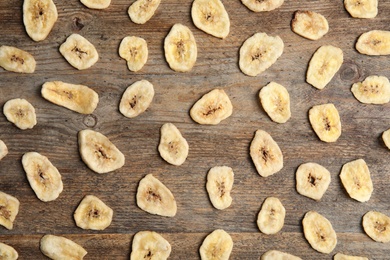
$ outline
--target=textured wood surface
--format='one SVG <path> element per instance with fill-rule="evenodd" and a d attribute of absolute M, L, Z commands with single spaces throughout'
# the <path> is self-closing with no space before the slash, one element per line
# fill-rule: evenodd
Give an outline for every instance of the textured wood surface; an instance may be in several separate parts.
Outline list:
<path fill-rule="evenodd" d="M 36 73 L 28 75 L 8 72 L 0 68 L 0 107 L 11 98 L 25 98 L 36 107 L 38 124 L 31 130 L 21 131 L 0 115 L 0 138 L 8 145 L 9 153 L 0 163 L 0 190 L 17 197 L 22 204 L 12 231 L 0 226 L 0 241 L 13 245 L 23 259 L 46 259 L 39 251 L 39 238 L 45 234 L 62 234 L 86 248 L 88 254 L 84 259 L 128 259 L 133 235 L 140 230 L 151 230 L 161 233 L 172 245 L 171 259 L 199 259 L 198 249 L 206 235 L 215 229 L 222 228 L 233 236 L 234 246 L 231 259 L 258 259 L 266 250 L 277 249 L 308 259 L 331 259 L 336 252 L 366 256 L 372 259 L 390 259 L 390 245 L 374 242 L 363 231 L 361 221 L 366 211 L 375 210 L 390 215 L 390 153 L 381 140 L 381 134 L 390 127 L 390 105 L 367 105 L 359 103 L 350 92 L 351 84 L 374 74 L 390 77 L 390 57 L 368 57 L 360 54 L 353 48 L 357 38 L 361 33 L 374 29 L 390 30 L 390 1 L 379 1 L 379 15 L 373 20 L 352 19 L 344 8 L 341 0 L 286 1 L 281 8 L 267 13 L 253 13 L 237 0 L 223 1 L 231 19 L 231 32 L 225 40 L 214 38 L 197 29 L 192 23 L 190 13 L 192 1 L 163 0 L 154 17 L 145 25 L 136 25 L 130 21 L 126 11 L 133 1 L 114 0 L 109 8 L 101 11 L 88 9 L 78 1 L 55 1 L 60 16 L 48 38 L 41 42 L 34 42 L 26 34 L 22 20 L 22 0 L 1 0 L 0 5 L 0 45 L 10 45 L 29 51 L 37 61 Z M 105 134 L 125 154 L 126 166 L 114 172 L 100 175 L 92 173 L 80 159 L 77 143 L 77 131 L 90 128 Z M 273 66 L 257 77 L 247 77 L 238 69 L 238 51 L 244 40 L 258 31 L 281 36 L 285 45 L 284 53 Z M 28 151 L 36 151 L 48 157 L 62 174 L 64 190 L 56 201 L 45 203 L 38 200 L 29 185 L 21 164 L 21 156 Z M 55 80 L 87 85 L 100 95 L 99 105 L 92 115 L 82 115 L 50 103 L 41 97 L 40 90 L 44 82 Z M 192 30 L 198 44 L 198 59 L 192 71 L 187 73 L 172 72 L 165 60 L 163 50 L 163 39 L 174 23 L 183 23 Z M 178 203 L 178 213 L 173 219 L 148 214 L 136 206 L 135 195 L 139 179 L 151 172 L 171 189 Z M 344 65 L 324 90 L 318 90 L 305 83 L 307 64 L 316 48 L 331 43 L 344 51 Z M 205 93 L 216 87 L 222 87 L 231 99 L 234 108 L 233 115 L 217 126 L 202 126 L 191 120 L 188 109 Z M 270 133 L 279 145 L 284 155 L 284 168 L 278 173 L 266 179 L 258 175 L 249 155 L 249 145 L 257 129 L 262 129 Z M 312 249 L 302 234 L 301 220 L 308 210 L 316 210 L 329 219 L 338 235 L 338 243 L 334 251 L 327 256 Z M 364 204 L 349 198 L 338 176 L 343 163 L 363 157 L 371 171 L 374 189 L 371 199 Z M 81 199 L 88 194 L 98 196 L 115 211 L 112 225 L 101 232 L 84 230 L 76 227 L 72 215 Z M 331 172 L 332 181 L 322 200 L 317 202 L 297 194 L 295 187 L 295 171 L 300 164 L 310 161 L 321 164 Z M 215 210 L 209 201 L 205 186 L 207 171 L 215 165 L 228 165 L 235 171 L 232 206 L 224 211 Z M 308 110 L 314 105 L 332 102 L 338 108 L 342 122 L 342 135 L 336 143 L 323 143 L 315 135 L 308 120 Z M 271 121 L 259 103 L 258 91 L 271 80 L 286 86 L 290 94 L 292 117 L 286 124 L 278 124 Z M 70 66 L 58 51 L 59 45 L 72 33 L 80 33 L 95 45 L 101 57 L 91 69 L 79 71 Z M 125 118 L 118 111 L 119 99 L 128 85 L 145 78 L 154 84 L 156 94 L 152 104 L 145 113 L 134 119 Z M 175 123 L 189 143 L 190 153 L 185 163 L 178 167 L 167 164 L 158 154 L 159 128 L 166 122 Z M 319 41 L 311 41 L 294 34 L 289 27 L 295 10 L 310 10 L 320 12 L 329 20 L 330 32 Z M 257 214 L 263 201 L 268 196 L 279 197 L 286 209 L 285 225 L 280 233 L 268 236 L 260 233 L 256 225 Z M 118 56 L 118 49 L 121 39 L 130 35 L 143 37 L 148 42 L 149 58 L 144 68 L 136 73 L 128 71 L 125 61 Z"/>

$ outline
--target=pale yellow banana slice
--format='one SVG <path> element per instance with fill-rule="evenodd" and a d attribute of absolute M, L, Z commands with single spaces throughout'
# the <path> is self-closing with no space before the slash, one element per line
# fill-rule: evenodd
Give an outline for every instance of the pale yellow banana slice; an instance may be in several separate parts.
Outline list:
<path fill-rule="evenodd" d="M 174 217 L 177 211 L 177 207 L 175 199 L 173 195 L 169 189 L 161 182 L 151 174 L 148 174 L 141 180 L 138 187 L 137 192 L 136 198 L 138 207 L 147 212 L 153 214 L 169 217 Z"/>
<path fill-rule="evenodd" d="M 217 166 L 210 169 L 207 176 L 207 180 L 206 187 L 210 200 L 214 207 L 220 210 L 226 209 L 230 206 L 232 202 L 231 191 L 233 186 L 234 180 L 234 173 L 231 167 L 224 166 Z"/>
<path fill-rule="evenodd" d="M 273 10 L 280 7 L 284 2 L 284 0 L 241 0 L 242 3 L 249 9 L 254 12 L 272 11 Z"/>
<path fill-rule="evenodd" d="M 36 41 L 41 41 L 45 39 L 51 31 L 58 17 L 57 8 L 52 0 L 24 0 L 23 9 L 23 20 L 26 31 L 30 38 Z"/>
<path fill-rule="evenodd" d="M 343 62 L 343 51 L 339 48 L 329 45 L 319 47 L 310 60 L 308 70 L 307 69 L 306 81 L 313 86 L 318 89 L 322 89 L 329 83 L 340 68 Z"/>
<path fill-rule="evenodd" d="M 107 137 L 100 133 L 89 129 L 85 129 L 78 132 L 78 141 L 80 154 L 82 159 L 87 166 L 92 170 L 97 173 L 106 173 L 120 169 L 124 165 L 125 161 L 125 157 L 121 152 Z"/>
<path fill-rule="evenodd" d="M 262 130 L 257 130 L 255 135 L 251 143 L 250 148 L 250 155 L 255 165 L 257 171 L 259 175 L 263 177 L 267 177 L 279 171 L 283 168 L 283 155 L 278 145 L 268 133 Z"/>
<path fill-rule="evenodd" d="M 161 0 L 137 0 L 130 6 L 128 10 L 128 14 L 131 20 L 135 23 L 139 24 L 143 24 L 150 20 L 151 18 L 155 13 L 155 12 L 160 4 Z"/>
<path fill-rule="evenodd" d="M 387 77 L 381 76 L 369 76 L 362 82 L 358 82 L 352 85 L 351 90 L 356 99 L 362 103 L 371 104 L 384 104 L 390 102 L 390 83 Z"/>
<path fill-rule="evenodd" d="M 193 67 L 196 61 L 197 57 L 197 47 L 195 39 L 191 31 L 188 27 L 178 23 L 173 26 L 164 41 L 164 47 L 165 57 L 171 69 L 180 72 L 186 72 L 190 71 Z"/>
<path fill-rule="evenodd" d="M 384 131 L 382 135 L 382 138 L 384 142 L 388 149 L 390 149 L 390 129 L 389 129 L 385 131 Z"/>
<path fill-rule="evenodd" d="M 260 101 L 263 108 L 271 119 L 275 122 L 280 123 L 286 123 L 291 116 L 290 103 L 290 97 L 288 92 L 286 88 L 279 84 L 275 82 L 270 82 L 269 84 L 262 88 L 259 94 Z"/>
<path fill-rule="evenodd" d="M 0 141 L 0 160 L 2 160 L 8 153 L 8 149 L 5 143 L 1 140 Z"/>
<path fill-rule="evenodd" d="M 230 255 L 233 248 L 233 241 L 230 235 L 225 231 L 221 229 L 217 229 L 208 235 L 204 240 L 199 250 L 200 254 L 202 260 L 228 260 Z"/>
<path fill-rule="evenodd" d="M 108 8 L 111 2 L 111 0 L 81 0 L 79 1 L 87 7 L 91 9 L 103 9 Z"/>
<path fill-rule="evenodd" d="M 134 83 L 127 88 L 124 92 L 119 105 L 119 109 L 121 113 L 125 116 L 129 118 L 133 118 L 146 111 L 146 110 L 150 105 L 153 99 L 154 95 L 154 87 L 149 81 L 145 80 L 141 80 Z"/>
<path fill-rule="evenodd" d="M 340 137 L 341 133 L 341 123 L 339 114 L 337 108 L 333 104 L 329 103 L 330 104 L 325 104 L 313 106 L 309 111 L 309 119 L 313 129 L 321 141 L 328 142 L 335 142 Z"/>
<path fill-rule="evenodd" d="M 79 70 L 83 70 L 89 68 L 95 64 L 98 60 L 99 56 L 96 49 L 93 44 L 89 42 L 86 38 L 78 34 L 71 34 L 66 40 L 60 47 L 59 50 L 62 55 L 69 63 L 71 65 Z"/>
<path fill-rule="evenodd" d="M 278 198 L 272 197 L 268 197 L 263 203 L 261 210 L 259 212 L 257 220 L 257 225 L 260 231 L 265 234 L 275 234 L 279 232 L 283 228 L 285 216 L 286 212 L 284 207 Z"/>
<path fill-rule="evenodd" d="M 311 198 L 315 200 L 320 200 L 328 188 L 331 181 L 331 175 L 329 171 L 324 167 L 316 163 L 304 163 L 306 164 L 301 164 L 298 168 L 296 172 L 296 186 L 297 192 L 304 196 Z"/>
<path fill-rule="evenodd" d="M 23 73 L 34 73 L 36 66 L 36 62 L 33 56 L 29 53 L 15 47 L 2 45 L 0 48 L 0 66 L 4 68 L 5 70 L 14 72 Z"/>
<path fill-rule="evenodd" d="M 161 157 L 170 164 L 178 166 L 183 164 L 188 156 L 189 150 L 189 146 L 185 138 L 181 134 L 175 125 L 171 123 L 166 123 L 161 127 L 160 132 L 161 133 L 160 142 L 158 148 Z"/>
<path fill-rule="evenodd" d="M 82 85 L 72 84 L 59 81 L 54 81 L 52 82 L 47 82 L 43 84 L 41 91 L 42 96 L 47 100 L 55 104 L 69 109 L 76 112 L 83 114 L 91 114 L 95 110 L 97 106 L 99 101 L 99 97 L 97 93 L 92 89 L 86 86 Z"/>
<path fill-rule="evenodd" d="M 20 203 L 18 199 L 10 195 L 3 192 L 0 192 L 0 224 L 9 230 L 13 230 L 13 224 L 17 215 L 19 211 L 19 207 Z"/>
<path fill-rule="evenodd" d="M 377 16 L 378 10 L 378 0 L 344 0 L 344 5 L 346 9 L 352 17 L 359 18 L 373 18 Z"/>
<path fill-rule="evenodd" d="M 61 177 L 61 175 L 55 166 L 51 163 L 47 157 L 40 154 L 36 152 L 28 152 L 23 155 L 22 160 L 22 164 L 31 187 L 39 199 L 45 202 L 52 201 L 58 198 L 58 197 L 63 190 L 63 183 Z"/>
<path fill-rule="evenodd" d="M 282 55 L 284 48 L 284 44 L 282 39 L 278 36 L 269 36 L 265 33 L 257 33 L 247 39 L 243 44 L 240 49 L 239 56 L 239 66 L 242 72 L 249 76 L 256 76 L 263 72 L 276 62 L 278 58 Z"/>
<path fill-rule="evenodd" d="M 374 211 L 368 211 L 363 217 L 363 221 L 362 223 L 365 233 L 375 241 L 383 243 L 387 243 L 390 242 L 390 217 L 380 212 Z"/>
<path fill-rule="evenodd" d="M 128 36 L 123 38 L 120 45 L 119 50 L 119 56 L 127 61 L 127 65 L 129 70 L 135 72 L 141 70 L 146 63 L 148 58 L 148 51 L 147 42 L 143 38 L 134 36 Z"/>
<path fill-rule="evenodd" d="M 74 218 L 77 226 L 83 229 L 99 230 L 103 230 L 107 228 L 111 224 L 113 216 L 113 210 L 97 197 L 92 195 L 87 195 L 82 200 L 77 208 L 74 213 Z"/>
<path fill-rule="evenodd" d="M 347 255 L 341 253 L 337 253 L 334 257 L 333 260 L 370 260 L 366 257 L 363 257 Z"/>
<path fill-rule="evenodd" d="M 43 254 L 51 259 L 56 260 L 82 260 L 87 253 L 87 252 L 83 247 L 71 240 L 61 236 L 50 235 L 46 235 L 41 238 L 40 243 L 40 249 Z"/>
<path fill-rule="evenodd" d="M 28 101 L 24 99 L 17 98 L 7 101 L 4 105 L 3 112 L 6 117 L 8 121 L 12 122 L 15 126 L 23 130 L 30 129 L 34 127 L 37 123 L 35 109 Z"/>
<path fill-rule="evenodd" d="M 328 22 L 326 18 L 322 15 L 318 13 L 311 11 L 299 11 L 301 10 L 295 12 L 294 17 L 291 24 L 293 32 L 301 36 L 311 40 L 317 40 L 321 38 L 328 32 L 329 28 Z"/>
<path fill-rule="evenodd" d="M 369 55 L 389 55 L 390 53 L 390 31 L 378 30 L 373 30 L 362 34 L 358 39 L 355 46 L 359 53 Z"/>
<path fill-rule="evenodd" d="M 7 260 L 14 260 L 18 259 L 19 256 L 17 251 L 12 247 L 6 244 L 2 243 L 0 243 L 0 259 Z"/>
<path fill-rule="evenodd" d="M 366 163 L 363 159 L 357 159 L 359 160 L 352 161 L 343 165 L 340 175 L 340 178 L 344 187 L 350 196 L 352 198 L 356 200 L 361 202 L 365 202 L 369 200 L 373 191 L 373 185 L 370 174 L 369 169 Z"/>
<path fill-rule="evenodd" d="M 328 219 L 323 216 L 317 212 L 313 211 L 310 211 L 306 213 L 302 222 L 303 225 L 304 235 L 307 240 L 312 247 L 314 249 L 321 253 L 328 254 L 332 252 L 335 247 L 337 243 L 337 235 Z"/>
<path fill-rule="evenodd" d="M 200 124 L 214 125 L 218 124 L 223 120 L 227 118 L 231 115 L 233 111 L 233 107 L 231 102 L 228 96 L 224 90 L 220 89 L 215 89 L 202 96 L 202 98 L 197 101 L 192 107 L 190 111 L 190 115 L 192 119 L 196 122 Z"/>
<path fill-rule="evenodd" d="M 193 2 L 191 11 L 192 19 L 196 27 L 205 32 L 215 37 L 224 39 L 228 36 L 230 29 L 230 20 L 227 12 L 223 4 L 220 0 L 194 0 Z"/>
<path fill-rule="evenodd" d="M 132 251 L 130 256 L 130 260 L 150 259 L 151 260 L 167 260 L 171 252 L 171 247 L 170 243 L 159 234 L 155 232 L 151 231 L 141 231 L 136 233 L 133 239 L 132 246 Z"/>
<path fill-rule="evenodd" d="M 302 259 L 293 255 L 283 252 L 276 250 L 271 250 L 269 251 L 268 251 L 262 255 L 260 260 L 302 260 Z"/>

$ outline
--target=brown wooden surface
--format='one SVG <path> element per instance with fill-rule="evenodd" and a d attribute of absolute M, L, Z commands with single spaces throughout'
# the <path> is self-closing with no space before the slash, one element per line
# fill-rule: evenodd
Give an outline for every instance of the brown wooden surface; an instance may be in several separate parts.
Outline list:
<path fill-rule="evenodd" d="M 0 107 L 11 98 L 25 98 L 36 107 L 38 124 L 31 130 L 21 131 L 0 115 L 0 138 L 8 145 L 9 153 L 0 163 L 0 190 L 17 197 L 22 204 L 12 231 L 0 226 L 0 241 L 13 245 L 23 259 L 46 259 L 39 251 L 39 238 L 45 234 L 62 234 L 86 248 L 88 254 L 84 259 L 128 259 L 133 235 L 140 230 L 153 230 L 162 234 L 172 245 L 171 259 L 199 259 L 198 249 L 206 235 L 215 229 L 222 228 L 232 235 L 234 246 L 231 259 L 258 259 L 266 250 L 277 249 L 291 253 L 306 259 L 330 259 L 337 252 L 366 256 L 372 259 L 390 259 L 390 244 L 375 243 L 364 233 L 361 223 L 362 216 L 369 210 L 378 210 L 390 216 L 390 153 L 381 140 L 381 133 L 390 127 L 390 105 L 365 105 L 358 102 L 350 91 L 351 84 L 374 74 L 390 77 L 390 57 L 370 57 L 359 54 L 353 47 L 359 34 L 372 29 L 390 30 L 390 1 L 379 1 L 379 14 L 375 19 L 365 20 L 351 18 L 344 8 L 341 0 L 286 0 L 282 7 L 269 13 L 252 13 L 239 1 L 223 0 L 231 20 L 231 32 L 225 40 L 214 38 L 197 29 L 193 24 L 190 16 L 191 0 L 163 0 L 154 17 L 145 25 L 136 25 L 130 21 L 126 11 L 133 1 L 113 0 L 109 8 L 101 11 L 88 9 L 77 0 L 67 1 L 55 1 L 60 16 L 47 40 L 36 43 L 27 36 L 22 21 L 22 0 L 1 0 L 0 5 L 0 45 L 10 45 L 29 51 L 37 61 L 36 73 L 30 75 L 7 72 L 0 68 Z M 114 172 L 101 175 L 93 173 L 80 159 L 77 143 L 77 131 L 90 128 L 107 135 L 126 156 L 125 167 Z M 282 37 L 285 45 L 284 53 L 272 67 L 257 77 L 247 77 L 238 69 L 238 51 L 244 40 L 256 32 L 264 32 Z M 65 189 L 57 200 L 47 203 L 38 200 L 29 185 L 21 165 L 21 156 L 28 151 L 36 151 L 47 156 L 62 174 Z M 50 103 L 41 97 L 40 88 L 44 82 L 57 80 L 89 86 L 99 93 L 100 101 L 93 115 L 85 116 Z M 171 26 L 176 23 L 182 23 L 190 27 L 197 41 L 198 57 L 195 67 L 188 73 L 178 73 L 171 70 L 164 59 L 163 41 Z M 148 173 L 152 173 L 169 187 L 177 200 L 178 212 L 173 219 L 148 214 L 136 206 L 135 195 L 138 181 Z M 315 50 L 323 44 L 333 44 L 344 51 L 344 64 L 327 87 L 320 91 L 305 83 L 307 64 Z M 284 168 L 278 173 L 266 179 L 258 175 L 249 156 L 249 145 L 257 128 L 270 132 L 284 153 Z M 234 107 L 233 115 L 217 126 L 204 126 L 191 121 L 189 110 L 195 101 L 205 93 L 216 87 L 222 87 L 230 97 Z M 338 235 L 338 245 L 330 255 L 318 253 L 309 246 L 302 233 L 301 220 L 308 210 L 316 210 L 329 219 Z M 349 198 L 342 186 L 338 176 L 343 163 L 360 158 L 365 159 L 371 171 L 374 189 L 371 199 L 364 204 Z M 79 202 L 87 194 L 96 195 L 114 209 L 114 217 L 111 226 L 101 232 L 84 230 L 76 227 L 72 215 Z M 295 189 L 295 172 L 300 163 L 315 161 L 331 171 L 332 181 L 322 200 L 317 202 L 298 194 Z M 235 171 L 232 206 L 224 211 L 213 209 L 205 188 L 206 172 L 215 165 L 228 165 Z M 342 122 L 342 134 L 337 142 L 328 144 L 320 141 L 311 129 L 307 116 L 310 106 L 331 102 L 338 108 Z M 258 91 L 270 81 L 276 81 L 288 89 L 291 99 L 292 118 L 284 125 L 271 122 L 258 101 Z M 70 66 L 58 51 L 59 45 L 72 33 L 80 33 L 95 45 L 100 55 L 99 61 L 90 69 L 79 71 Z M 145 78 L 154 84 L 156 95 L 148 111 L 134 119 L 127 119 L 118 112 L 120 97 L 128 85 Z M 185 163 L 178 167 L 167 164 L 158 155 L 159 129 L 164 122 L 173 122 L 190 144 L 190 153 Z M 319 12 L 329 19 L 330 32 L 318 41 L 307 40 L 293 33 L 289 27 L 294 10 L 310 10 Z M 256 224 L 257 214 L 264 199 L 269 196 L 279 197 L 287 211 L 284 228 L 278 234 L 269 236 L 259 233 Z M 129 72 L 125 63 L 117 54 L 121 39 L 129 35 L 144 37 L 148 44 L 149 58 L 144 68 L 138 73 Z"/>

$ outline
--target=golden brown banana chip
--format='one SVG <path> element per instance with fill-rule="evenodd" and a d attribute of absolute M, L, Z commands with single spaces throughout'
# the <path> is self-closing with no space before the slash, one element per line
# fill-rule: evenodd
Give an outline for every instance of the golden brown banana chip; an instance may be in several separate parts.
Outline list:
<path fill-rule="evenodd" d="M 2 67 L 8 71 L 22 73 L 34 73 L 36 66 L 36 62 L 34 58 L 31 54 L 26 51 L 24 51 L 15 47 L 2 45 L 0 48 L 0 67 Z"/>
<path fill-rule="evenodd" d="M 390 242 L 390 217 L 380 212 L 374 211 L 368 211 L 363 217 L 363 227 L 366 234 L 374 240 L 378 242 L 385 243 L 386 243 Z"/>
<path fill-rule="evenodd" d="M 132 251 L 130 256 L 130 260 L 152 259 L 159 260 L 167 260 L 171 252 L 171 246 L 167 240 L 163 238 L 160 234 L 152 231 L 141 231 L 134 235 L 132 246 Z"/>
<path fill-rule="evenodd" d="M 12 230 L 15 219 L 19 211 L 19 207 L 20 203 L 18 199 L 10 195 L 3 192 L 0 192 L 0 224 L 9 230 Z"/>

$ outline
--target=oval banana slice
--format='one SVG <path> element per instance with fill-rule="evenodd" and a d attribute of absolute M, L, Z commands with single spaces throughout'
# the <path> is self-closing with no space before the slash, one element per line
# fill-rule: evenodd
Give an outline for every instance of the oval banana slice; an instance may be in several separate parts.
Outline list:
<path fill-rule="evenodd" d="M 148 51 L 147 42 L 143 38 L 134 36 L 128 36 L 123 38 L 120 45 L 119 50 L 119 56 L 127 61 L 127 65 L 129 70 L 135 72 L 141 70 L 146 63 L 148 58 Z"/>
<path fill-rule="evenodd" d="M 286 88 L 279 84 L 275 82 L 270 82 L 269 84 L 262 88 L 259 94 L 260 101 L 263 108 L 271 119 L 275 122 L 280 123 L 286 123 L 291 116 L 290 103 L 290 97 L 288 92 Z"/>
<path fill-rule="evenodd" d="M 359 160 L 352 161 L 343 165 L 340 175 L 340 178 L 344 187 L 348 193 L 350 197 L 356 200 L 361 202 L 365 202 L 369 200 L 373 191 L 373 185 L 370 174 L 369 169 L 366 163 L 363 159 L 357 159 Z"/>
<path fill-rule="evenodd" d="M 107 137 L 100 133 L 89 129 L 85 129 L 78 132 L 78 141 L 80 154 L 83 161 L 91 170 L 97 173 L 106 173 L 120 169 L 124 165 L 125 161 L 125 157 L 121 152 Z"/>
<path fill-rule="evenodd" d="M 257 33 L 247 39 L 243 44 L 240 49 L 239 56 L 239 66 L 242 72 L 249 76 L 256 76 L 263 72 L 276 62 L 278 58 L 282 55 L 284 48 L 284 44 L 282 39 L 278 36 L 269 36 L 265 33 Z"/>
<path fill-rule="evenodd" d="M 262 255 L 260 260 L 302 260 L 302 259 L 296 256 L 283 252 L 276 250 L 271 250 L 269 251 L 268 251 Z"/>
<path fill-rule="evenodd" d="M 0 48 L 0 66 L 8 71 L 20 73 L 34 73 L 36 66 L 36 62 L 33 56 L 29 53 L 15 47 L 2 45 Z"/>
<path fill-rule="evenodd" d="M 294 13 L 294 17 L 291 24 L 293 32 L 305 38 L 312 40 L 317 40 L 321 38 L 328 32 L 329 28 L 328 22 L 326 18 L 322 15 L 318 13 L 310 11 L 303 11 L 299 10 Z"/>
<path fill-rule="evenodd" d="M 338 253 L 334 256 L 333 260 L 369 260 L 368 258 L 364 257 L 355 256 L 347 255 L 339 253 Z"/>
<path fill-rule="evenodd" d="M 91 9 L 103 9 L 108 8 L 111 2 L 111 0 L 81 0 L 79 1 L 87 7 Z"/>
<path fill-rule="evenodd" d="M 171 247 L 170 243 L 159 234 L 155 232 L 151 231 L 141 231 L 136 233 L 133 239 L 132 246 L 132 251 L 130 256 L 130 260 L 149 259 L 167 260 L 171 252 Z"/>
<path fill-rule="evenodd" d="M 308 211 L 305 215 L 302 221 L 304 233 L 305 237 L 313 249 L 317 250 L 317 251 L 322 253 L 327 254 L 331 253 L 335 247 L 337 243 L 337 235 L 328 219 L 318 213 L 314 211 Z"/>
<path fill-rule="evenodd" d="M 284 2 L 284 0 L 241 0 L 242 3 L 249 9 L 254 12 L 272 11 L 273 10 L 280 7 Z"/>
<path fill-rule="evenodd" d="M 0 259 L 9 260 L 14 260 L 18 259 L 19 256 L 17 251 L 12 247 L 6 244 L 2 243 L 0 243 Z"/>
<path fill-rule="evenodd" d="M 153 99 L 154 95 L 154 87 L 149 81 L 145 80 L 141 80 L 134 83 L 127 88 L 123 94 L 121 100 L 119 107 L 120 112 L 125 116 L 129 118 L 133 118 L 146 111 L 146 110 L 150 105 Z"/>
<path fill-rule="evenodd" d="M 257 171 L 259 175 L 263 177 L 267 177 L 279 171 L 283 168 L 283 155 L 278 145 L 268 133 L 262 130 L 257 130 L 253 139 L 250 146 L 250 155 L 255 165 Z"/>
<path fill-rule="evenodd" d="M 150 20 L 151 18 L 155 13 L 155 12 L 160 4 L 161 0 L 137 0 L 130 6 L 128 10 L 128 14 L 131 20 L 135 23 L 139 24 L 143 24 Z"/>
<path fill-rule="evenodd" d="M 194 36 L 191 31 L 188 27 L 178 23 L 173 26 L 164 41 L 164 47 L 165 57 L 171 69 L 175 71 L 182 72 L 186 72 L 190 71 L 193 67 L 196 61 L 197 57 L 197 47 Z"/>
<path fill-rule="evenodd" d="M 1 140 L 0 141 L 0 160 L 2 160 L 8 153 L 8 149 L 5 143 Z"/>
<path fill-rule="evenodd" d="M 47 38 L 48 35 L 51 31 L 58 17 L 57 8 L 52 0 L 24 0 L 23 9 L 23 20 L 27 34 L 29 35 L 29 37 L 35 41 L 41 41 Z"/>
<path fill-rule="evenodd" d="M 340 137 L 341 133 L 341 123 L 339 114 L 337 108 L 333 104 L 329 103 L 330 104 L 325 104 L 313 106 L 309 111 L 309 119 L 313 129 L 321 141 L 328 142 L 335 142 Z"/>
<path fill-rule="evenodd" d="M 103 230 L 107 228 L 111 224 L 113 216 L 113 210 L 97 197 L 92 195 L 87 195 L 82 200 L 74 213 L 74 218 L 77 226 L 83 229 L 99 230 Z"/>
<path fill-rule="evenodd" d="M 63 190 L 63 185 L 61 175 L 55 166 L 51 163 L 47 157 L 40 154 L 36 152 L 28 152 L 23 155 L 22 160 L 22 164 L 28 180 L 32 189 L 40 200 L 45 202 L 52 201 L 58 198 L 58 197 Z"/>
<path fill-rule="evenodd" d="M 0 224 L 9 230 L 13 230 L 13 224 L 19 211 L 19 207 L 20 203 L 18 199 L 10 195 L 3 192 L 0 192 Z"/>
<path fill-rule="evenodd" d="M 62 259 L 77 260 L 82 260 L 87 253 L 85 249 L 78 244 L 71 240 L 61 236 L 50 235 L 46 235 L 41 238 L 40 243 L 40 249 L 43 254 L 51 259 L 56 260 Z"/>
<path fill-rule="evenodd" d="M 386 148 L 390 149 L 390 129 L 389 129 L 385 131 L 384 131 L 382 135 L 382 140 L 383 138 L 384 144 L 388 147 Z"/>
<path fill-rule="evenodd" d="M 92 89 L 86 86 L 82 85 L 72 84 L 59 81 L 53 81 L 44 83 L 41 90 L 42 97 L 51 102 L 55 104 L 69 109 L 76 112 L 83 114 L 91 114 L 95 110 L 97 106 L 99 101 L 99 97 L 97 93 Z"/>
<path fill-rule="evenodd" d="M 387 243 L 390 242 L 390 217 L 380 212 L 374 211 L 368 211 L 363 217 L 363 221 L 362 223 L 365 233 L 375 241 L 383 243 Z"/>
<path fill-rule="evenodd" d="M 231 102 L 226 92 L 222 89 L 215 89 L 202 96 L 202 98 L 197 101 L 192 107 L 190 111 L 190 115 L 192 119 L 196 122 L 200 124 L 215 125 L 219 124 L 221 121 L 231 116 L 233 111 L 233 107 Z"/>
<path fill-rule="evenodd" d="M 205 32 L 215 37 L 224 39 L 228 36 L 230 29 L 230 20 L 227 12 L 223 4 L 220 0 L 194 0 L 192 6 L 191 13 L 192 19 L 196 27 Z"/>
<path fill-rule="evenodd" d="M 352 17 L 357 18 L 373 18 L 377 16 L 378 10 L 378 0 L 344 0 L 344 5 L 346 9 Z"/>
<path fill-rule="evenodd" d="M 18 98 L 7 101 L 4 105 L 3 110 L 4 115 L 6 116 L 7 120 L 14 124 L 17 128 L 24 130 L 33 128 L 37 123 L 35 109 L 27 100 Z"/>
<path fill-rule="evenodd" d="M 97 52 L 93 44 L 89 42 L 86 38 L 78 34 L 73 34 L 68 37 L 64 43 L 60 46 L 59 51 L 68 62 L 71 65 L 79 70 L 83 70 L 91 67 L 97 62 L 99 57 Z"/>
<path fill-rule="evenodd" d="M 138 187 L 137 192 L 136 198 L 138 207 L 147 212 L 153 214 L 169 217 L 174 217 L 177 211 L 177 207 L 175 199 L 173 195 L 169 189 L 161 182 L 151 174 L 148 174 L 141 180 Z"/>
<path fill-rule="evenodd" d="M 362 34 L 358 39 L 355 46 L 358 52 L 362 54 L 378 56 L 376 55 L 389 55 L 390 53 L 390 31 L 378 30 L 373 30 Z"/>
<path fill-rule="evenodd" d="M 161 128 L 160 133 L 161 131 L 160 143 L 158 147 L 159 152 L 161 157 L 170 164 L 178 166 L 183 164 L 188 156 L 189 148 L 188 144 L 185 138 L 181 134 L 175 125 L 171 123 L 165 123 Z"/>
<path fill-rule="evenodd" d="M 228 260 L 230 255 L 233 248 L 233 241 L 230 235 L 225 231 L 221 229 L 217 229 L 208 235 L 204 240 L 199 250 L 200 254 L 202 260 L 213 260 L 217 259 L 222 260 Z"/>
<path fill-rule="evenodd" d="M 226 209 L 230 206 L 232 202 L 231 191 L 233 186 L 234 180 L 234 174 L 232 168 L 225 166 L 217 166 L 210 169 L 207 176 L 207 180 L 206 187 L 210 200 L 214 207 L 220 210 Z"/>
<path fill-rule="evenodd" d="M 260 231 L 265 234 L 275 234 L 279 232 L 283 228 L 285 216 L 286 212 L 284 207 L 278 198 L 272 197 L 268 197 L 263 203 L 262 207 L 258 215 L 257 221 L 257 225 Z"/>
<path fill-rule="evenodd" d="M 351 90 L 356 99 L 362 103 L 369 104 L 384 104 L 390 102 L 390 83 L 387 77 L 381 76 L 369 76 L 362 82 L 358 82 L 352 85 Z"/>
<path fill-rule="evenodd" d="M 311 198 L 315 200 L 320 200 L 328 188 L 331 181 L 331 175 L 329 171 L 324 167 L 316 163 L 304 163 L 306 164 L 301 164 L 298 168 L 296 172 L 296 186 L 297 192 L 304 196 Z"/>

